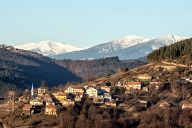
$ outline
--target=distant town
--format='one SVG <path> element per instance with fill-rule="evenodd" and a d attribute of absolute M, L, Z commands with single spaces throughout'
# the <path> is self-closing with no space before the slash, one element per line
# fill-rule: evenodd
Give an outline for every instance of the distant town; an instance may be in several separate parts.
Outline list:
<path fill-rule="evenodd" d="M 136 119 L 139 115 L 139 113 L 135 111 L 135 109 L 140 110 L 146 110 L 154 103 L 146 98 L 146 96 L 149 91 L 155 90 L 159 90 L 162 83 L 161 79 L 158 77 L 154 77 L 147 74 L 141 74 L 128 79 L 126 78 L 120 79 L 113 87 L 110 81 L 106 81 L 89 84 L 68 84 L 65 86 L 60 86 L 58 89 L 48 88 L 44 82 L 38 88 L 34 88 L 33 83 L 31 86 L 31 90 L 27 89 L 23 92 L 21 96 L 18 97 L 17 92 L 13 91 L 8 91 L 7 97 L 1 97 L 0 109 L 7 111 L 7 113 L 13 113 L 19 109 L 21 111 L 19 116 L 29 116 L 40 113 L 44 113 L 44 116 L 50 116 L 57 117 L 65 108 L 69 108 L 74 107 L 79 103 L 83 102 L 88 99 L 92 102 L 92 104 L 98 107 L 106 109 L 107 108 L 118 108 L 131 113 Z M 127 104 L 126 99 L 122 98 L 122 95 L 126 95 L 133 94 L 137 95 L 138 92 L 146 94 L 137 99 L 135 105 Z M 155 106 L 159 108 L 164 109 L 168 108 L 174 105 L 172 102 L 162 101 L 155 105 Z M 180 105 L 181 109 L 192 109 L 192 104 L 188 102 L 183 102 L 181 106 Z M 186 81 L 192 83 L 192 79 L 190 78 L 182 77 L 181 80 Z"/>
<path fill-rule="evenodd" d="M 16 92 L 14 91 L 9 91 L 8 94 L 7 100 L 8 101 L 3 104 L 0 106 L 6 108 L 6 112 L 7 111 L 15 112 L 13 111 L 21 106 L 23 110 L 21 117 L 23 115 L 29 115 L 37 113 L 44 110 L 44 114 L 47 115 L 57 116 L 59 114 L 60 110 L 63 106 L 66 107 L 74 106 L 77 102 L 81 102 L 83 98 L 87 98 L 91 99 L 93 104 L 106 108 L 107 107 L 126 107 L 124 101 L 118 98 L 118 95 L 114 96 L 112 90 L 110 81 L 106 83 L 97 83 L 90 85 L 68 85 L 63 87 L 56 91 L 56 90 L 49 89 L 46 85 L 43 85 L 38 88 L 34 88 L 32 83 L 31 90 L 26 89 L 20 97 L 16 97 Z M 152 77 L 146 74 L 141 74 L 143 75 L 139 75 L 134 79 L 136 80 L 130 82 L 122 79 L 116 83 L 116 87 L 122 90 L 122 95 L 124 91 L 143 91 L 148 92 L 149 89 L 147 85 L 146 87 L 146 82 L 155 86 L 156 89 L 158 89 L 158 85 L 162 83 L 160 82 L 151 82 Z M 139 100 L 138 103 L 146 107 L 149 105 L 148 101 L 143 100 Z M 145 85 L 143 83 L 144 81 Z"/>

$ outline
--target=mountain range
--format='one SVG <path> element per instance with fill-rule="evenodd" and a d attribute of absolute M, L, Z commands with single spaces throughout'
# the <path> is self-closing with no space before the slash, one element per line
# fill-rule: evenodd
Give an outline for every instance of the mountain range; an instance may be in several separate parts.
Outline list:
<path fill-rule="evenodd" d="M 61 54 L 63 53 L 75 51 L 82 50 L 81 48 L 76 47 L 72 45 L 66 44 L 60 42 L 56 42 L 49 40 L 45 40 L 47 41 L 42 41 L 35 43 L 27 43 L 20 45 L 13 46 L 16 48 L 23 49 L 23 50 L 27 50 L 39 53 L 45 56 L 51 56 Z"/>
<path fill-rule="evenodd" d="M 132 35 L 130 35 L 125 37 L 118 39 L 105 43 L 100 44 L 86 49 L 80 48 L 78 48 L 74 46 L 61 43 L 52 41 L 44 41 L 37 43 L 30 43 L 22 45 L 15 46 L 16 48 L 33 51 L 55 59 L 61 60 L 66 59 L 78 60 L 91 59 L 95 59 L 118 56 L 121 59 L 119 60 L 136 59 L 146 56 L 154 50 L 155 50 L 166 45 L 167 46 L 176 42 L 179 41 L 186 39 L 186 37 L 169 35 L 167 36 L 158 37 L 153 39 L 149 39 L 144 37 Z"/>

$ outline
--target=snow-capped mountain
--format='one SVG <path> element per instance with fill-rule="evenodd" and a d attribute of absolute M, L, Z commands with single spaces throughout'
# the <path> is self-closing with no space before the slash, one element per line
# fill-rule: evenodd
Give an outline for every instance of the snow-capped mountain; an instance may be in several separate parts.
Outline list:
<path fill-rule="evenodd" d="M 45 40 L 47 41 L 43 41 L 35 43 L 27 43 L 20 45 L 18 45 L 14 46 L 14 47 L 25 50 L 36 52 L 44 55 L 45 56 L 51 56 L 65 53 L 75 51 L 82 50 L 82 49 L 71 45 L 58 42 L 51 41 L 49 40 Z"/>
<path fill-rule="evenodd" d="M 119 39 L 117 39 L 113 41 L 106 43 L 98 45 L 92 48 L 96 50 L 96 52 L 103 53 L 109 53 L 120 50 L 121 49 L 122 49 L 133 46 L 137 44 L 139 44 L 149 40 L 150 39 L 143 38 L 145 37 L 137 36 L 131 35 L 133 36 L 127 36 L 123 38 Z"/>
<path fill-rule="evenodd" d="M 186 39 L 186 37 L 184 37 L 168 35 L 169 36 L 164 36 L 153 39 L 147 39 L 143 37 L 137 36 L 128 36 L 124 38 L 115 40 L 108 43 L 101 44 L 87 49 L 73 52 L 66 53 L 54 56 L 53 57 L 53 58 L 60 59 L 88 59 L 110 57 L 114 56 L 118 56 L 121 60 L 128 59 L 135 59 L 146 56 L 154 50 L 166 45 L 168 46 L 169 45 L 181 40 Z"/>
<path fill-rule="evenodd" d="M 126 48 L 133 46 L 137 44 L 139 44 L 149 40 L 149 39 L 140 36 L 136 36 L 130 35 L 132 36 L 127 36 L 120 39 L 116 39 L 116 40 L 110 42 L 97 45 L 84 50 L 72 52 L 64 54 L 57 55 L 51 57 L 58 59 L 89 59 L 100 58 L 107 57 L 109 53 L 110 54 L 111 54 L 115 52 L 123 49 Z"/>
<path fill-rule="evenodd" d="M 124 60 L 125 59 L 135 59 L 140 58 L 146 56 L 153 51 L 157 49 L 166 45 L 167 46 L 168 46 L 174 43 L 182 40 L 187 39 L 187 37 L 176 36 L 168 35 L 169 36 L 164 36 L 153 39 L 150 40 L 142 43 L 141 44 L 132 46 L 124 49 L 120 51 L 114 52 L 113 55 L 116 55 L 120 57 L 120 59 Z"/>

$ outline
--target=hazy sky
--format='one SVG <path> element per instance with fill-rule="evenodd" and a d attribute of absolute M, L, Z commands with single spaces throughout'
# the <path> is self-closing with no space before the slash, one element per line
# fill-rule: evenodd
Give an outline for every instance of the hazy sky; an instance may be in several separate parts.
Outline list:
<path fill-rule="evenodd" d="M 0 43 L 16 44 L 28 42 L 35 42 L 45 40 L 52 40 L 67 43 L 81 47 L 90 46 L 97 44 L 106 42 L 121 37 L 128 35 L 139 35 L 151 38 L 169 34 L 187 36 L 192 36 L 192 0 L 157 0 L 134 0 L 0 0 Z"/>

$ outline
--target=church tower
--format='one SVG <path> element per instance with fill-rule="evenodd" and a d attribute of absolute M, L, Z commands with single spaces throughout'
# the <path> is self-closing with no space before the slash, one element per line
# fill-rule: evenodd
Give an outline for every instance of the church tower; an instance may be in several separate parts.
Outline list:
<path fill-rule="evenodd" d="M 32 82 L 31 93 L 31 97 L 34 97 L 34 93 L 33 84 Z"/>

